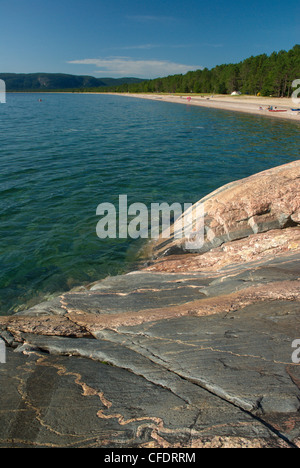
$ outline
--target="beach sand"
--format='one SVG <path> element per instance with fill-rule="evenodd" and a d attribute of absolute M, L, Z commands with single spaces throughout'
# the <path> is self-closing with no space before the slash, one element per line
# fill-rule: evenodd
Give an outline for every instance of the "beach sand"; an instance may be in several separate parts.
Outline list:
<path fill-rule="evenodd" d="M 247 113 L 270 117 L 296 121 L 300 122 L 300 111 L 297 112 L 290 110 L 296 108 L 300 108 L 300 105 L 293 102 L 292 98 L 279 98 L 252 96 L 237 96 L 221 95 L 205 96 L 189 94 L 191 95 L 164 94 L 120 93 L 109 93 L 112 94 L 158 101 L 178 103 L 188 105 L 199 106 Z M 282 110 L 286 112 L 270 112 L 268 109 L 269 105 L 278 110 Z"/>

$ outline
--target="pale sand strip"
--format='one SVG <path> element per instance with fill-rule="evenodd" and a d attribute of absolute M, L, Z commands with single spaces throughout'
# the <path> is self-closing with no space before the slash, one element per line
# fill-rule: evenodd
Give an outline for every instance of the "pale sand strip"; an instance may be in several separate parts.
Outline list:
<path fill-rule="evenodd" d="M 300 104 L 295 104 L 291 98 L 270 98 L 254 96 L 238 96 L 218 95 L 201 97 L 200 95 L 187 95 L 157 94 L 112 93 L 108 93 L 110 94 L 165 102 L 170 102 L 203 107 L 221 109 L 231 111 L 235 111 L 288 120 L 291 120 L 300 122 L 300 111 L 298 112 L 292 111 L 293 108 L 300 108 Z M 270 106 L 272 106 L 282 110 L 288 110 L 285 112 L 271 112 L 266 109 Z"/>

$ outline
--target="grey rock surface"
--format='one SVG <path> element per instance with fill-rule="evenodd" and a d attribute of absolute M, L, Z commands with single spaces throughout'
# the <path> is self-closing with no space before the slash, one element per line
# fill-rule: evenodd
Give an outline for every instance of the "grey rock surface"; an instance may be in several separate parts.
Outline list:
<path fill-rule="evenodd" d="M 300 229 L 297 225 L 250 235 L 247 239 L 230 242 L 201 255 L 162 256 L 133 273 L 109 278 L 70 292 L 11 317 L 0 317 L 0 338 L 6 342 L 7 362 L 0 365 L 0 448 L 49 447 L 151 448 L 272 447 L 295 448 L 300 446 L 300 364 L 292 359 L 294 340 L 300 340 Z"/>

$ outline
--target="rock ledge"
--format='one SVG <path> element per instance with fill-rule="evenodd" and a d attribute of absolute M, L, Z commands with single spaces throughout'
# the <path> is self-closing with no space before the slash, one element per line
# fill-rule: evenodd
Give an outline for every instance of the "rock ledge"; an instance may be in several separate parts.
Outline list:
<path fill-rule="evenodd" d="M 41 304 L 14 316 L 0 317 L 0 336 L 6 343 L 6 364 L 0 364 L 1 399 L 0 404 L 0 447 L 19 448 L 33 447 L 170 448 L 212 448 L 217 447 L 294 448 L 300 446 L 300 366 L 292 360 L 293 341 L 300 338 L 300 160 L 223 187 L 204 199 L 206 235 L 204 247 L 191 253 L 184 252 L 184 239 L 161 239 L 152 246 L 153 260 L 140 270 L 126 275 L 107 278 L 80 290 L 67 292 L 54 300 Z"/>

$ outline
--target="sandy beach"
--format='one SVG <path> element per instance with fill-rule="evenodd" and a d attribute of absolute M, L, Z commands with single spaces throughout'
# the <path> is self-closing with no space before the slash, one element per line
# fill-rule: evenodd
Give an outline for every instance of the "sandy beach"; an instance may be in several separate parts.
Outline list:
<path fill-rule="evenodd" d="M 204 96 L 198 95 L 154 94 L 114 93 L 110 93 L 118 95 L 158 101 L 178 103 L 188 105 L 199 106 L 247 113 L 270 117 L 296 121 L 300 122 L 300 111 L 293 111 L 290 109 L 300 108 L 299 104 L 295 104 L 291 98 L 281 98 L 250 96 L 236 96 L 222 95 Z M 271 105 L 276 112 L 272 112 L 268 110 Z"/>

